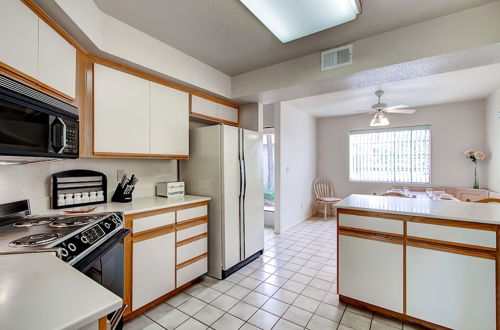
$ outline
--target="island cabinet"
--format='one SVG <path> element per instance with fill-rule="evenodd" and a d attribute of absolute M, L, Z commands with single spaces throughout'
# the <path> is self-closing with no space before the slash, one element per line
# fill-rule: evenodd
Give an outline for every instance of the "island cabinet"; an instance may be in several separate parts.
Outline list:
<path fill-rule="evenodd" d="M 498 266 L 497 242 L 499 227 L 493 224 L 431 218 L 407 215 L 348 209 L 338 209 L 338 289 L 341 300 L 401 319 L 438 329 L 448 328 L 457 329 L 500 329 L 497 318 L 498 310 L 497 297 L 498 291 L 496 270 Z"/>
<path fill-rule="evenodd" d="M 67 102 L 75 100 L 76 92 L 76 80 L 77 50 L 58 33 L 20 0 L 2 0 L 0 14 L 0 62 L 1 66 L 43 87 L 47 87 L 65 98 Z"/>
<path fill-rule="evenodd" d="M 349 297 L 401 313 L 403 312 L 403 256 L 404 252 L 403 241 L 403 221 L 346 214 L 340 214 L 339 219 L 339 292 Z"/>
<path fill-rule="evenodd" d="M 125 243 L 125 287 L 124 300 L 129 306 L 125 312 L 125 320 L 130 319 L 140 314 L 191 284 L 196 279 L 207 272 L 208 248 L 207 244 L 208 202 L 196 203 L 127 215 L 125 217 L 125 226 L 131 230 L 132 234 L 127 237 Z"/>

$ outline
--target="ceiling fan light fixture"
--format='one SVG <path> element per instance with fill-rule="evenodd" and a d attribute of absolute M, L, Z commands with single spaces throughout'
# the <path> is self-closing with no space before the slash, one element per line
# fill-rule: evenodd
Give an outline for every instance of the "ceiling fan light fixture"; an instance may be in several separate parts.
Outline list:
<path fill-rule="evenodd" d="M 370 126 L 374 127 L 381 126 L 386 126 L 390 125 L 390 123 L 387 117 L 385 117 L 383 113 L 376 113 L 370 123 Z"/>

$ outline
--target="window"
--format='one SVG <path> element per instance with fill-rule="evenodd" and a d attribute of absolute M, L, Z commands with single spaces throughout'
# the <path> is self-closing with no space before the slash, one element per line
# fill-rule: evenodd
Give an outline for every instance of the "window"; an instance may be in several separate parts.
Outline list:
<path fill-rule="evenodd" d="M 275 208 L 275 156 L 274 158 L 275 150 L 275 141 L 274 128 L 265 128 L 263 136 L 263 167 L 264 171 L 263 175 L 264 183 L 264 211 L 274 212 Z"/>
<path fill-rule="evenodd" d="M 430 126 L 418 126 L 375 130 L 369 130 L 351 131 L 349 139 L 350 149 L 350 181 L 356 181 L 412 183 L 430 183 L 431 153 L 431 137 Z"/>

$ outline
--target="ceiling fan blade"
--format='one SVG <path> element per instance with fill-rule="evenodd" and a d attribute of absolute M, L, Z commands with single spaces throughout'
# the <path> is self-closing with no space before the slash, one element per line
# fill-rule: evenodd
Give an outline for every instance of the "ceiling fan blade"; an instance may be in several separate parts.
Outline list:
<path fill-rule="evenodd" d="M 388 109 L 398 109 L 407 108 L 410 106 L 403 104 L 397 104 L 399 105 L 395 105 L 385 108 Z"/>
<path fill-rule="evenodd" d="M 416 112 L 416 110 L 414 109 L 391 109 L 387 108 L 386 111 L 387 113 L 404 114 L 412 114 Z"/>
<path fill-rule="evenodd" d="M 372 111 L 371 109 L 365 109 L 363 110 L 359 110 L 353 111 L 356 113 L 368 113 Z"/>

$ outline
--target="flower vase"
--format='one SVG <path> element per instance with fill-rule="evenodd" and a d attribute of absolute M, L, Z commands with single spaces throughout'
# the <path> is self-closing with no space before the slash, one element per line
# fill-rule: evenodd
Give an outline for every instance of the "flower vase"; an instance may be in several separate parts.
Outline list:
<path fill-rule="evenodd" d="M 477 163 L 475 162 L 473 162 L 474 174 L 474 183 L 473 188 L 475 189 L 479 189 L 479 181 L 477 175 Z"/>

